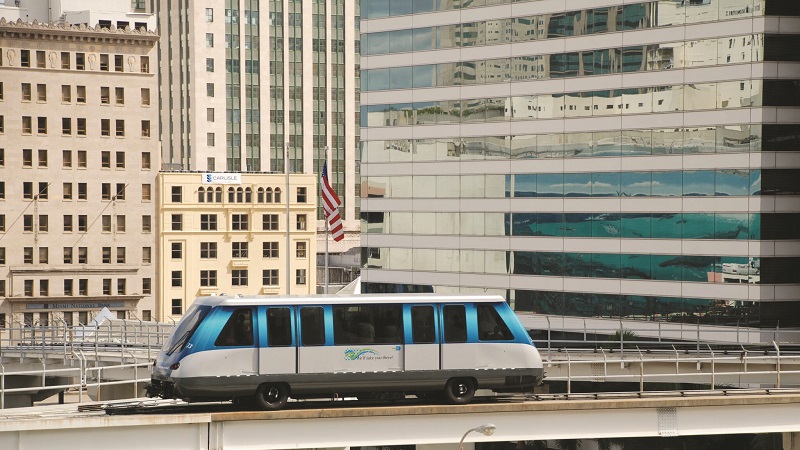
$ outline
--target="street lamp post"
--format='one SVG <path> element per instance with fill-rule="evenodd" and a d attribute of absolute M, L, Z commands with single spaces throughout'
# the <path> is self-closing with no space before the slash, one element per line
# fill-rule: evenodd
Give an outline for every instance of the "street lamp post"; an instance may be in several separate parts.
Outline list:
<path fill-rule="evenodd" d="M 469 433 L 474 432 L 478 432 L 483 434 L 486 436 L 491 436 L 495 431 L 497 427 L 493 424 L 485 424 L 478 427 L 473 428 L 466 431 L 459 442 L 459 450 L 463 450 L 463 444 L 464 440 Z"/>

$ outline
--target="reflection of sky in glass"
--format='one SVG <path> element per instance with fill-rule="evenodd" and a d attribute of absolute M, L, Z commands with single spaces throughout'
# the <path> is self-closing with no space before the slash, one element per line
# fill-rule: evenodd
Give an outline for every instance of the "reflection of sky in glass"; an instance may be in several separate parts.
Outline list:
<path fill-rule="evenodd" d="M 423 65 L 419 66 L 413 66 L 413 83 L 414 87 L 431 87 L 436 85 L 436 71 L 434 65 Z"/>
<path fill-rule="evenodd" d="M 652 196 L 681 196 L 683 191 L 682 180 L 683 172 L 652 172 Z"/>
<path fill-rule="evenodd" d="M 741 170 L 720 170 L 716 172 L 716 184 L 715 195 L 746 196 L 748 195 L 749 172 Z"/>
<path fill-rule="evenodd" d="M 627 196 L 647 196 L 651 195 L 651 180 L 652 176 L 650 172 L 623 172 L 621 175 L 622 191 L 622 195 Z"/>
<path fill-rule="evenodd" d="M 714 171 L 683 171 L 683 195 L 688 196 L 712 196 L 714 193 Z"/>
<path fill-rule="evenodd" d="M 537 194 L 539 197 L 556 196 L 563 196 L 563 174 L 539 174 L 537 178 Z"/>

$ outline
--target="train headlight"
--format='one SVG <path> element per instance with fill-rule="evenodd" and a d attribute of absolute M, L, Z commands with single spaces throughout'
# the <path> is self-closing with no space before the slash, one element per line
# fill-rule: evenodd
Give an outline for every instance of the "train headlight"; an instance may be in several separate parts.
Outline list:
<path fill-rule="evenodd" d="M 179 369 L 180 365 L 180 363 L 178 362 L 175 363 L 170 366 L 171 371 L 172 370 L 176 370 Z"/>

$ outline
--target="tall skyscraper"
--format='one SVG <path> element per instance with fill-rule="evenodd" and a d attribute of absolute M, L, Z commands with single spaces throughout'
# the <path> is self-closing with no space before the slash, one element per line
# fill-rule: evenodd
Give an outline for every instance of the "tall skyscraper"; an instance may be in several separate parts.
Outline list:
<path fill-rule="evenodd" d="M 358 245 L 357 145 L 359 137 L 356 100 L 358 96 L 357 3 L 340 0 L 321 2 L 309 0 L 223 0 L 208 1 L 168 0 L 157 3 L 160 35 L 161 129 L 164 168 L 168 170 L 197 170 L 213 172 L 285 172 L 287 154 L 289 173 L 319 173 L 328 148 L 331 184 L 343 199 L 342 213 L 347 238 L 340 243 L 331 243 L 331 252 L 341 252 Z M 324 239 L 322 213 L 318 207 L 319 240 Z"/>
<path fill-rule="evenodd" d="M 580 2 L 485 0 L 449 1 L 366 0 L 362 5 L 362 264 L 362 286 L 365 291 L 488 291 L 504 295 L 517 310 L 573 316 L 770 326 L 800 326 L 800 233 L 800 137 L 798 132 L 800 93 L 798 2 L 777 0 L 675 0 Z"/>

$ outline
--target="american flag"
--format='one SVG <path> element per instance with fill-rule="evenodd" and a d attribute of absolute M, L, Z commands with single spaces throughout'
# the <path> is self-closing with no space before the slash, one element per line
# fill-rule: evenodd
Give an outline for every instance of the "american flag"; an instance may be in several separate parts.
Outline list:
<path fill-rule="evenodd" d="M 321 174 L 322 194 L 322 201 L 325 217 L 329 225 L 331 234 L 334 240 L 338 242 L 342 240 L 344 236 L 343 228 L 339 211 L 340 199 L 330 185 L 328 180 L 327 165 L 325 161 Z"/>

